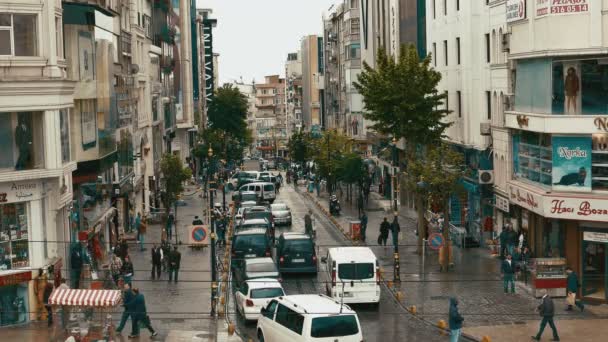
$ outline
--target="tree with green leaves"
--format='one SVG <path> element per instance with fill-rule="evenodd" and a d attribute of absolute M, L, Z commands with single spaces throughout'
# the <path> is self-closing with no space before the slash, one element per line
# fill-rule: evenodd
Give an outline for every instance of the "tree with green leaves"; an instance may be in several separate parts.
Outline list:
<path fill-rule="evenodd" d="M 445 107 L 446 94 L 438 92 L 437 87 L 441 79 L 441 74 L 431 67 L 431 56 L 420 59 L 416 48 L 412 45 L 402 45 L 398 57 L 389 56 L 384 49 L 379 49 L 375 69 L 364 63 L 363 70 L 354 86 L 364 99 L 365 110 L 364 117 L 374 123 L 370 128 L 380 133 L 398 140 L 402 138 L 406 140 L 406 173 L 412 180 L 412 184 L 417 184 L 422 175 L 417 169 L 410 167 L 423 156 L 418 152 L 425 147 L 439 145 L 445 131 L 451 124 L 446 118 L 450 111 Z M 419 252 L 421 254 L 422 239 L 424 235 L 424 211 L 422 205 L 422 196 L 418 193 L 416 200 L 418 214 Z"/>
<path fill-rule="evenodd" d="M 248 106 L 247 98 L 240 92 L 238 88 L 234 87 L 230 84 L 225 84 L 217 89 L 213 100 L 210 104 L 208 110 L 209 127 L 223 132 L 234 137 L 245 137 L 247 128 L 246 122 Z"/>
<path fill-rule="evenodd" d="M 347 198 L 352 202 L 353 191 L 352 190 L 353 186 L 357 186 L 357 195 L 358 205 L 363 206 L 363 189 L 364 183 L 368 175 L 367 172 L 367 168 L 363 161 L 362 157 L 357 153 L 353 152 L 349 152 L 344 155 L 337 167 L 337 172 L 339 176 L 339 180 L 347 184 Z M 363 209 L 359 206 L 359 210 Z"/>
<path fill-rule="evenodd" d="M 302 164 L 310 158 L 311 156 L 312 139 L 309 132 L 295 132 L 290 138 L 288 142 L 288 146 L 289 154 L 291 158 L 292 162 Z"/>
<path fill-rule="evenodd" d="M 180 193 L 184 191 L 183 183 L 192 176 L 190 168 L 184 167 L 179 157 L 170 153 L 166 153 L 162 157 L 160 165 L 163 178 L 164 191 L 163 204 L 167 213 L 177 200 Z"/>
<path fill-rule="evenodd" d="M 327 180 L 328 184 L 328 188 L 332 193 L 335 183 L 335 181 L 339 175 L 338 168 L 343 157 L 352 150 L 352 142 L 349 137 L 335 130 L 326 130 L 321 138 L 313 139 L 312 142 L 312 150 L 313 159 L 316 165 L 319 175 Z"/>

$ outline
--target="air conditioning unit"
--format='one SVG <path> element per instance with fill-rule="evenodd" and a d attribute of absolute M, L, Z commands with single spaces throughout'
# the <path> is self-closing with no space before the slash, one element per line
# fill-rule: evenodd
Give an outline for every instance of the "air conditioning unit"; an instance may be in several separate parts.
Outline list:
<path fill-rule="evenodd" d="M 491 129 L 490 122 L 484 122 L 480 123 L 480 134 L 484 136 L 492 135 L 491 134 Z"/>
<path fill-rule="evenodd" d="M 508 33 L 504 33 L 502 36 L 502 52 L 507 52 L 507 54 L 510 50 L 510 34 Z"/>
<path fill-rule="evenodd" d="M 138 74 L 140 70 L 139 65 L 137 64 L 131 64 L 130 66 L 130 70 L 131 74 Z"/>
<path fill-rule="evenodd" d="M 493 170 L 479 170 L 478 175 L 479 173 L 479 178 L 478 180 L 479 184 L 493 184 L 494 182 L 494 175 Z"/>

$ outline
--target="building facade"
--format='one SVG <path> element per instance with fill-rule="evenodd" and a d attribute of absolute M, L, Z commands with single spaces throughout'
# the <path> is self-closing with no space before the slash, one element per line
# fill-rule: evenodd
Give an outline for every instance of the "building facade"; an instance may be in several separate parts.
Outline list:
<path fill-rule="evenodd" d="M 256 112 L 255 137 L 255 143 L 257 151 L 264 157 L 283 157 L 287 152 L 286 114 L 285 91 L 285 79 L 277 75 L 265 76 L 265 83 L 255 83 L 256 98 L 255 101 Z"/>
<path fill-rule="evenodd" d="M 324 122 L 321 102 L 324 100 L 323 89 L 323 43 L 322 38 L 315 35 L 310 35 L 303 38 L 301 42 L 302 72 L 302 124 L 305 129 L 309 131 L 312 129 L 319 129 Z"/>
<path fill-rule="evenodd" d="M 300 52 L 289 53 L 285 66 L 285 82 L 286 89 L 285 93 L 286 113 L 286 126 L 287 136 L 290 137 L 294 132 L 299 132 L 302 127 L 302 61 Z"/>

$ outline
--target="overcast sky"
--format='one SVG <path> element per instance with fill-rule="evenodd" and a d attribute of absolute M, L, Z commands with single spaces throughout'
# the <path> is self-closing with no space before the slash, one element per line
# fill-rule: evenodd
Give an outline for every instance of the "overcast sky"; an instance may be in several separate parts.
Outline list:
<path fill-rule="evenodd" d="M 214 31 L 214 52 L 220 53 L 219 62 L 220 84 L 243 77 L 244 81 L 249 82 L 254 78 L 258 82 L 262 82 L 265 75 L 277 74 L 284 75 L 284 65 L 288 53 L 297 51 L 300 45 L 300 39 L 307 34 L 322 34 L 322 14 L 337 0 L 197 0 L 197 8 L 213 8 L 212 18 L 218 19 L 218 25 Z"/>

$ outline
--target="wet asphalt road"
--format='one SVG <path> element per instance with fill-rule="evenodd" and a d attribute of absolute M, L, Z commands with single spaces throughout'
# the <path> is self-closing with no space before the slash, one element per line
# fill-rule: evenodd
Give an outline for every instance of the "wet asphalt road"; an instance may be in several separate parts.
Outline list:
<path fill-rule="evenodd" d="M 447 341 L 448 337 L 441 337 L 437 330 L 413 317 L 408 313 L 393 299 L 391 294 L 383 287 L 379 306 L 375 308 L 369 305 L 351 305 L 358 315 L 362 325 L 364 340 L 368 342 L 375 341 Z M 326 255 L 328 247 L 348 245 L 348 243 L 342 235 L 332 227 L 330 221 L 308 200 L 290 185 L 283 185 L 276 202 L 285 202 L 292 210 L 293 223 L 291 227 L 277 227 L 277 236 L 284 231 L 304 231 L 304 225 L 303 218 L 308 209 L 312 209 L 315 217 L 315 225 L 317 232 L 317 240 L 318 256 Z M 292 276 L 283 276 L 283 284 L 286 294 L 313 294 L 325 292 L 318 276 L 310 275 L 294 275 Z M 234 292 L 231 292 L 228 302 L 228 312 L 230 320 L 236 323 L 238 334 L 246 341 L 250 338 L 257 342 L 256 323 L 246 323 L 236 311 L 234 300 Z"/>

